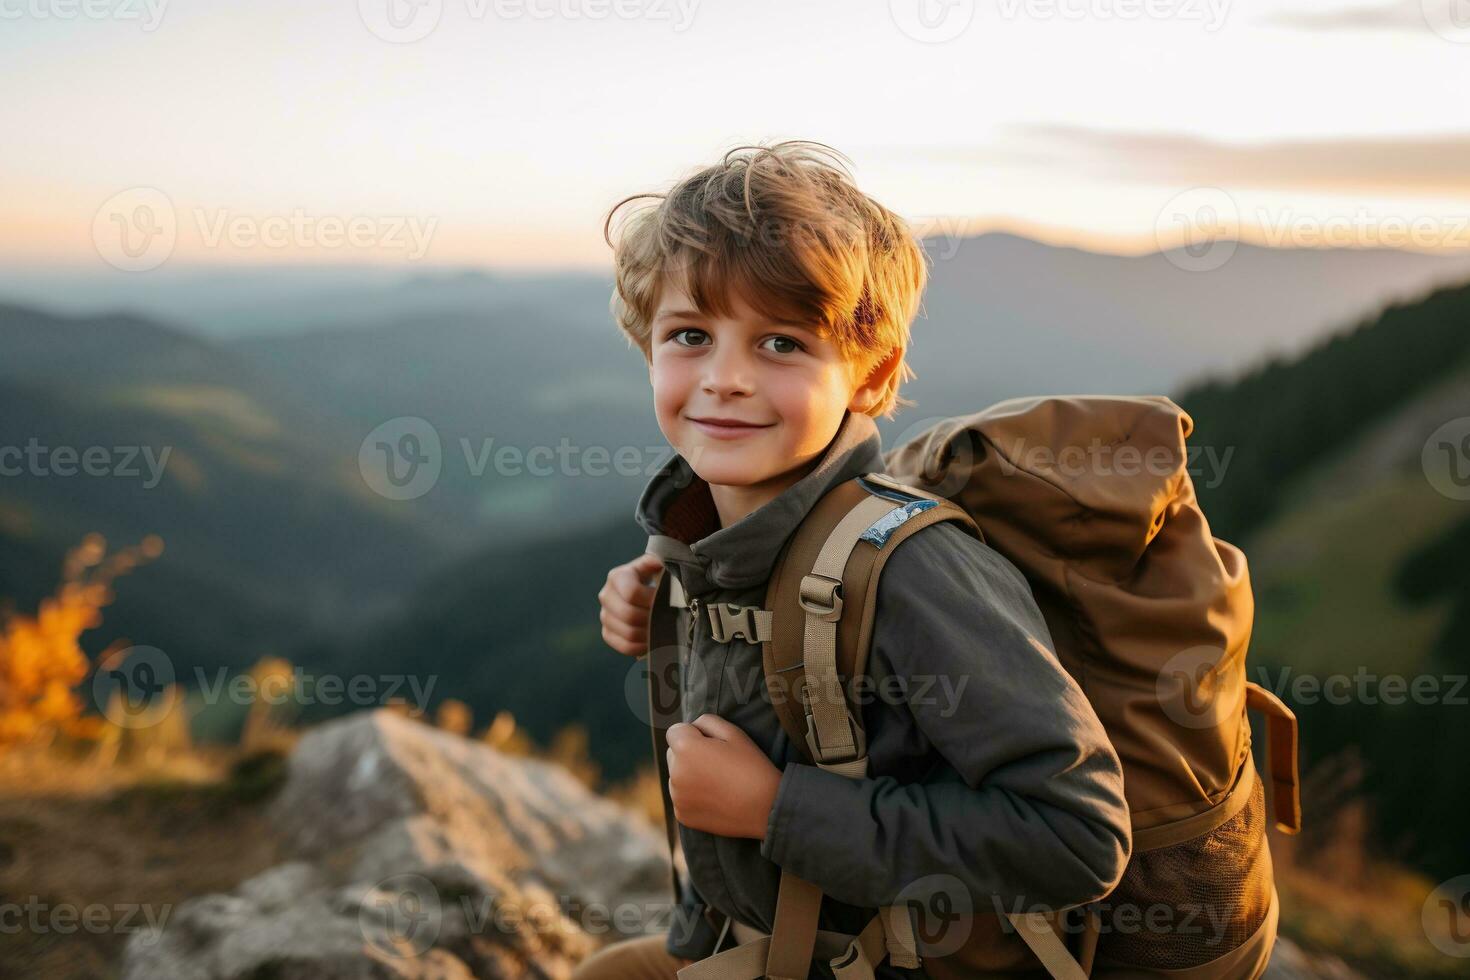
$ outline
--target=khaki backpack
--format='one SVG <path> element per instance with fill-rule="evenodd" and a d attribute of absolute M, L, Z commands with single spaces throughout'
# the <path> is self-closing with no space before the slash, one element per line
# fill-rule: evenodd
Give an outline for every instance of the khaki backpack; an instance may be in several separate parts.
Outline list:
<path fill-rule="evenodd" d="M 1044 973 L 1057 978 L 1107 977 L 1254 978 L 1264 971 L 1276 934 L 1279 906 L 1266 839 L 1266 794 L 1255 770 L 1247 708 L 1266 717 L 1266 769 L 1275 826 L 1288 834 L 1299 831 L 1296 718 L 1274 694 L 1246 680 L 1245 659 L 1254 611 L 1245 558 L 1238 548 L 1212 535 L 1194 494 L 1185 443 L 1194 422 L 1168 397 L 1058 396 L 1007 400 L 973 415 L 948 419 L 884 454 L 886 473 L 861 476 L 834 487 L 819 500 L 780 553 L 763 608 L 718 604 L 705 606 L 716 640 L 740 636 L 762 644 L 767 690 L 783 727 L 809 763 L 853 778 L 868 775 L 863 718 L 852 680 L 865 672 L 881 568 L 900 541 L 933 523 L 952 520 L 1005 556 L 1023 573 L 1045 618 L 1059 659 L 1088 697 L 1122 762 L 1133 833 L 1132 856 L 1118 885 L 1104 900 L 1068 910 L 968 915 L 963 942 L 927 956 L 920 944 L 932 926 L 923 903 L 881 909 L 859 936 L 839 944 L 816 924 L 822 894 L 816 886 L 783 870 L 772 935 L 735 924 L 741 944 L 678 971 L 680 980 L 804 979 L 819 948 L 839 980 L 870 980 L 883 957 L 939 980 Z M 653 726 L 671 856 L 676 833 L 667 787 L 664 729 L 678 719 L 677 692 L 659 688 L 681 639 L 666 617 L 650 615 L 649 681 Z M 676 581 L 665 575 L 654 602 L 686 607 Z M 1166 928 L 1125 928 L 1123 910 L 1135 924 L 1149 910 L 1163 910 Z M 648 549 L 659 554 L 669 545 L 654 538 Z"/>

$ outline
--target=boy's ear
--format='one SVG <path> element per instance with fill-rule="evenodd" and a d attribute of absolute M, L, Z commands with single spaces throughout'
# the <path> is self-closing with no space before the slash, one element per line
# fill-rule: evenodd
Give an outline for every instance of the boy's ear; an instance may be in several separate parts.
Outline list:
<path fill-rule="evenodd" d="M 882 401 L 895 374 L 899 370 L 903 360 L 904 348 L 896 347 L 870 370 L 867 378 L 861 382 L 855 390 L 849 405 L 851 411 L 864 413 Z"/>

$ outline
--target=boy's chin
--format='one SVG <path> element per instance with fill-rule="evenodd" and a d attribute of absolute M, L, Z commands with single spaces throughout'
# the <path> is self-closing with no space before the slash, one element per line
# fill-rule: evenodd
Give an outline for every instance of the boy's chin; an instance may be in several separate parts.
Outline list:
<path fill-rule="evenodd" d="M 788 468 L 776 461 L 756 459 L 753 454 L 748 459 L 741 459 L 732 454 L 730 458 L 718 460 L 711 458 L 714 454 L 709 454 L 701 461 L 690 466 L 700 478 L 711 485 L 732 486 L 755 486 L 769 481 L 781 475 Z"/>

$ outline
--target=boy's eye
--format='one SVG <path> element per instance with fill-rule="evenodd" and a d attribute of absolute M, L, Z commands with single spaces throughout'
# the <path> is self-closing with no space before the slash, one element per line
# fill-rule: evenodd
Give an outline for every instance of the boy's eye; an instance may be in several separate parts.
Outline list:
<path fill-rule="evenodd" d="M 774 352 L 780 354 L 791 354 L 803 349 L 803 345 L 793 338 L 783 335 L 776 335 L 765 339 L 764 343 L 776 342 L 791 345 L 786 348 L 773 348 Z M 705 344 L 697 343 L 685 343 L 677 339 L 682 335 L 687 334 L 694 334 L 701 338 L 707 338 L 706 332 L 697 328 L 681 328 L 671 332 L 667 338 L 682 346 L 705 346 Z"/>
<path fill-rule="evenodd" d="M 703 336 L 705 331 L 694 328 L 682 328 L 669 333 L 669 339 L 678 343 L 677 339 L 681 334 L 691 333 Z M 701 346 L 697 344 L 693 345 L 679 344 L 683 346 Z"/>
<path fill-rule="evenodd" d="M 791 349 L 781 350 L 777 350 L 774 352 L 783 354 L 792 353 L 802 349 L 802 345 L 798 341 L 788 336 L 778 335 L 766 339 L 769 341 L 783 342 L 792 345 Z"/>

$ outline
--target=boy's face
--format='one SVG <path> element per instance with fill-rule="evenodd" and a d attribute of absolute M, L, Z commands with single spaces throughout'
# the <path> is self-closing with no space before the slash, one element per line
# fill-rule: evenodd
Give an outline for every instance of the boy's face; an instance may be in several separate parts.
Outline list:
<path fill-rule="evenodd" d="M 806 325 L 769 322 L 735 295 L 726 319 L 700 313 L 680 286 L 667 285 L 653 320 L 649 369 L 658 424 L 665 438 L 711 487 L 726 527 L 797 481 L 824 451 L 849 410 L 867 411 L 882 395 L 884 371 L 877 371 L 869 386 L 858 385 L 836 346 Z M 731 428 L 700 422 L 709 419 L 735 419 L 749 425 Z"/>

